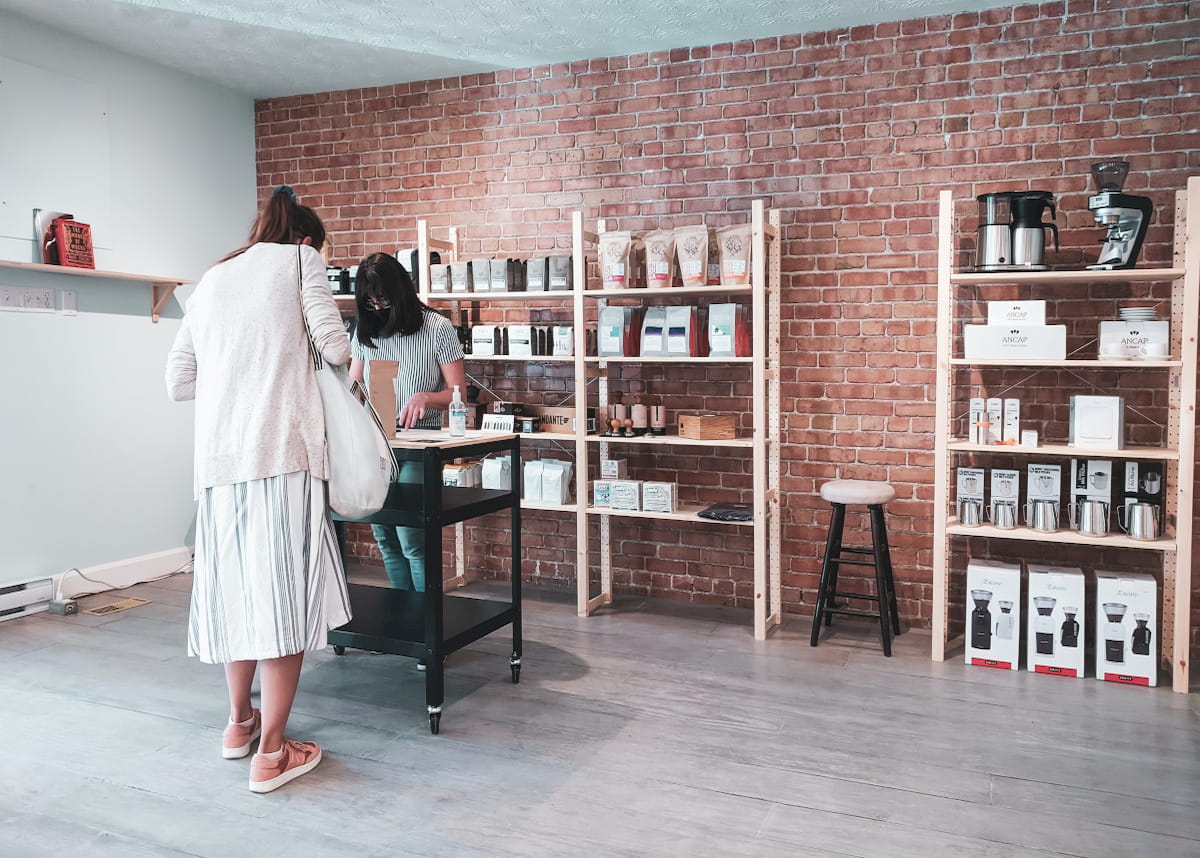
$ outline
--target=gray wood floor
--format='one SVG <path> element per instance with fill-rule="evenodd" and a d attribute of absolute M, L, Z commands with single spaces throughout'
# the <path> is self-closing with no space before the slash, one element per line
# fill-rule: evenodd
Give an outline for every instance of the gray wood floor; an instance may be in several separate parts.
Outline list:
<path fill-rule="evenodd" d="M 109 617 L 43 615 L 0 624 L 0 855 L 161 856 L 818 856 L 1200 856 L 1200 737 L 1197 696 L 929 662 L 927 635 L 908 631 L 885 660 L 868 626 L 839 632 L 816 649 L 808 647 L 805 622 L 794 618 L 768 642 L 753 641 L 747 615 L 632 600 L 603 615 L 581 620 L 557 593 L 526 598 L 524 668 L 519 686 L 508 681 L 509 638 L 502 632 L 450 657 L 442 735 L 430 736 L 424 711 L 423 678 L 410 659 L 357 652 L 309 654 L 289 733 L 322 743 L 327 756 L 316 772 L 266 797 L 246 790 L 248 761 L 224 761 L 217 750 L 227 709 L 221 670 L 186 658 L 184 650 L 189 575 L 83 600 L 86 608 L 132 594 L 153 602 Z M 356 577 L 383 580 L 375 570 L 358 570 Z"/>

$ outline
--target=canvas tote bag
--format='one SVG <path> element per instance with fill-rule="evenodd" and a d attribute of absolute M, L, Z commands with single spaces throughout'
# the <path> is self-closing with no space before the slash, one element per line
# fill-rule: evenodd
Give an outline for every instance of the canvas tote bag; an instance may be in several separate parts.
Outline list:
<path fill-rule="evenodd" d="M 326 365 L 312 338 L 305 318 L 304 321 L 309 349 L 323 406 L 329 467 L 328 494 L 331 509 L 345 519 L 362 519 L 373 515 L 383 507 L 390 485 L 399 475 L 395 459 L 378 416 L 369 402 L 361 385 L 350 378 L 346 368 Z M 297 279 L 302 289 L 301 260 L 297 249 Z M 301 314 L 303 319 L 303 300 L 301 296 Z"/>

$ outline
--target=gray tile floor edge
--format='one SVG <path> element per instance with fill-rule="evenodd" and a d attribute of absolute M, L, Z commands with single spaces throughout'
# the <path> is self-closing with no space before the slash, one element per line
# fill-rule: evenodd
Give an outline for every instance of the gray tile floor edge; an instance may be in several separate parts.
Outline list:
<path fill-rule="evenodd" d="M 423 676 L 410 658 L 325 650 L 309 653 L 289 732 L 321 743 L 328 756 L 315 772 L 266 797 L 246 790 L 247 761 L 222 761 L 217 750 L 226 709 L 221 669 L 185 657 L 189 576 L 179 576 L 85 599 L 84 608 L 135 595 L 151 603 L 106 617 L 33 615 L 0 626 L 0 855 L 207 856 L 299 854 L 321 856 L 789 855 L 794 856 L 1194 856 L 1200 853 L 1200 718 L 1197 695 L 967 667 L 960 661 L 929 662 L 929 634 L 910 630 L 896 640 L 894 658 L 882 658 L 873 626 L 846 622 L 817 648 L 808 646 L 808 621 L 790 616 L 768 642 L 753 641 L 747 613 L 628 598 L 591 618 L 579 618 L 561 593 L 527 592 L 525 611 L 525 658 L 520 685 L 509 682 L 507 631 L 499 632 L 450 657 L 441 736 L 430 736 L 424 714 Z M 503 594 L 505 585 L 479 581 L 467 589 L 472 595 Z M 352 579 L 380 584 L 381 571 L 356 566 Z"/>

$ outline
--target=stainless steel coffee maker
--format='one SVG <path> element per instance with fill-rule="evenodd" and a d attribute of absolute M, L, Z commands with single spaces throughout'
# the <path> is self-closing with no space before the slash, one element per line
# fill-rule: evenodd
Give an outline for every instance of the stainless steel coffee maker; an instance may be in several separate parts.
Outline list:
<path fill-rule="evenodd" d="M 1058 250 L 1058 232 L 1056 224 L 1043 222 L 1044 211 L 1049 208 L 1051 221 L 1057 216 L 1053 195 L 1046 191 L 1009 191 L 978 195 L 977 200 L 979 207 L 975 271 L 1045 270 L 1049 267 L 1044 264 L 1045 230 L 1051 229 Z"/>
<path fill-rule="evenodd" d="M 998 192 L 977 196 L 979 208 L 975 271 L 987 271 L 1006 270 L 1012 263 L 1012 201 L 1015 192 Z"/>

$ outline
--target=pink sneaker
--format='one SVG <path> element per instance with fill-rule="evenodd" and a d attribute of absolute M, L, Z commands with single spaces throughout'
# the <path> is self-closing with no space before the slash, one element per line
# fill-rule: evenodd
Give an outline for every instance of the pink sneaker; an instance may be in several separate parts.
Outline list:
<path fill-rule="evenodd" d="M 270 792 L 307 773 L 317 766 L 322 758 L 321 748 L 315 743 L 294 741 L 284 739 L 282 753 L 279 759 L 268 759 L 261 751 L 253 756 L 249 779 L 249 788 L 252 792 L 261 793 Z"/>
<path fill-rule="evenodd" d="M 246 757 L 249 753 L 253 742 L 261 735 L 261 714 L 259 710 L 252 708 L 252 723 L 248 727 L 233 723 L 228 724 L 224 731 L 223 740 L 222 756 L 226 759 L 238 759 Z"/>

